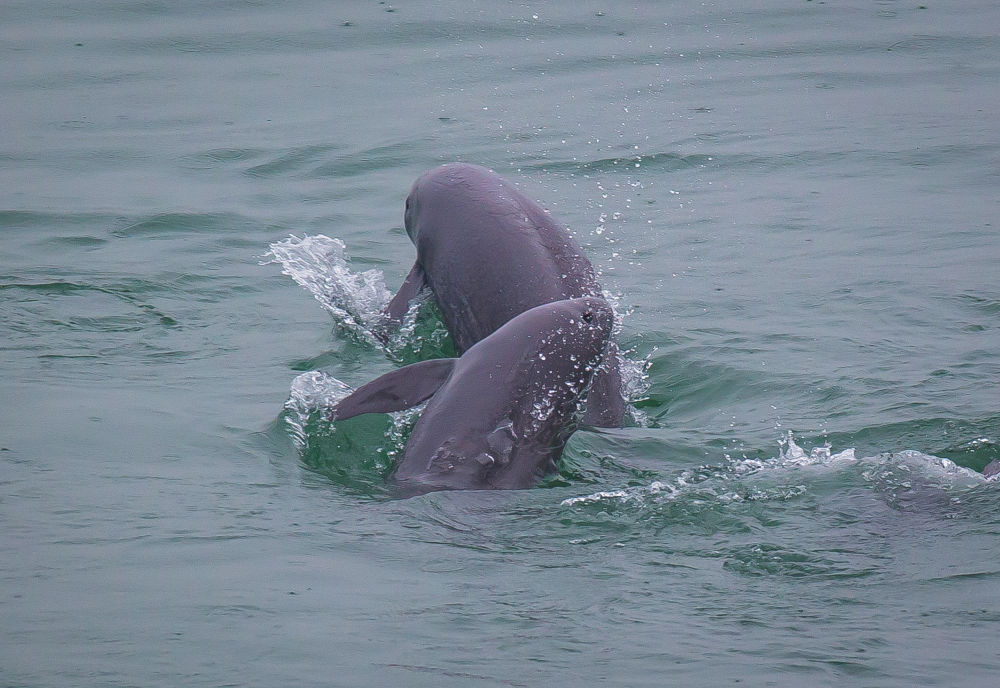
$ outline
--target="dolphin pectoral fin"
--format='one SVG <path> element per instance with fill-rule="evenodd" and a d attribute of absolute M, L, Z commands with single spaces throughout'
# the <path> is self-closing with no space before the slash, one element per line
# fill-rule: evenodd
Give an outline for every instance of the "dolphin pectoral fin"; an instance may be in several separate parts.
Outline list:
<path fill-rule="evenodd" d="M 327 414 L 328 420 L 342 420 L 366 413 L 383 413 L 402 410 L 414 406 L 431 397 L 447 379 L 458 359 L 453 357 L 419 362 L 389 372 L 364 385 L 337 403 Z"/>
<path fill-rule="evenodd" d="M 425 273 L 419 263 L 415 263 L 402 285 L 386 307 L 384 312 L 391 321 L 400 322 L 409 308 L 409 302 L 415 298 L 426 285 Z"/>
<path fill-rule="evenodd" d="M 622 382 L 620 373 L 617 367 L 599 369 L 594 378 L 593 383 L 586 397 L 586 411 L 582 420 L 583 425 L 601 428 L 622 428 L 626 405 L 622 392 Z"/>

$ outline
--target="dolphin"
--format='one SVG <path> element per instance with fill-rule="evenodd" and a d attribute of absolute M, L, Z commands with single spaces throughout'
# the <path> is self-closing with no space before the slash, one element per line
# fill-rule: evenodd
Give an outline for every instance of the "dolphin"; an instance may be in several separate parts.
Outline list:
<path fill-rule="evenodd" d="M 430 288 L 459 356 L 519 314 L 544 303 L 587 296 L 603 297 L 592 265 L 572 237 L 538 205 L 497 174 L 481 166 L 452 162 L 423 173 L 415 182 L 405 204 L 405 230 L 417 249 L 416 262 L 385 310 L 390 322 L 400 321 L 414 298 L 425 288 Z M 617 349 L 615 344 L 595 377 L 587 406 L 586 424 L 604 427 L 621 427 L 625 409 Z"/>
<path fill-rule="evenodd" d="M 570 435 L 576 428 L 578 412 L 596 373 L 610 348 L 615 313 L 606 301 L 594 296 L 545 303 L 519 314 L 473 345 L 459 358 L 431 359 L 396 369 L 366 384 L 335 404 L 326 415 L 333 422 L 365 413 L 382 413 L 405 409 L 430 399 L 407 440 L 402 458 L 389 478 L 404 496 L 446 489 L 517 489 L 530 487 L 543 475 L 554 470 Z"/>

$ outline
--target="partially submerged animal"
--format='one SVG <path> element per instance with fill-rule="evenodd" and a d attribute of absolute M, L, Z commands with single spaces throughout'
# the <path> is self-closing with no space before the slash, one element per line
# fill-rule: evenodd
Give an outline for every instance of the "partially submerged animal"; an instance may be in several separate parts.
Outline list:
<path fill-rule="evenodd" d="M 603 297 L 593 267 L 571 236 L 543 209 L 500 176 L 484 167 L 454 162 L 430 170 L 417 179 L 406 201 L 405 228 L 417 251 L 416 260 L 405 281 L 386 308 L 390 321 L 400 321 L 412 301 L 425 287 L 431 289 L 446 326 L 460 355 L 519 314 L 544 303 L 586 296 Z M 620 427 L 626 410 L 616 348 L 613 344 L 601 370 L 596 374 L 588 401 L 585 423 L 605 427 Z"/>
<path fill-rule="evenodd" d="M 578 411 L 611 344 L 614 314 L 608 302 L 594 296 L 546 303 L 524 311 L 468 349 L 460 358 L 433 359 L 398 368 L 363 386 L 334 405 L 328 415 L 331 420 L 346 419 L 362 413 L 382 413 L 406 409 L 430 399 L 408 439 L 402 457 L 390 478 L 404 494 L 413 494 L 443 489 L 507 489 L 528 487 L 556 467 L 568 439 L 576 427 Z"/>

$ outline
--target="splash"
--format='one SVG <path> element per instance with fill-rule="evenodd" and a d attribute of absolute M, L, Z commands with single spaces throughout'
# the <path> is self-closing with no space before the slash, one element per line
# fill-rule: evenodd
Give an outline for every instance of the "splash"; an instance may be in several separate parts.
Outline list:
<path fill-rule="evenodd" d="M 298 376 L 292 381 L 289 397 L 284 406 L 286 423 L 293 442 L 299 451 L 303 451 L 308 442 L 307 425 L 312 417 L 320 415 L 323 410 L 331 407 L 349 394 L 352 390 L 349 386 L 334 377 L 320 371 L 309 371 Z"/>
<path fill-rule="evenodd" d="M 386 447 L 380 447 L 377 451 L 384 453 L 389 465 L 393 465 L 401 458 L 409 435 L 427 403 L 423 403 L 415 407 L 391 413 L 392 423 L 383 436 L 389 441 Z"/>
<path fill-rule="evenodd" d="M 730 461 L 733 474 L 742 476 L 750 475 L 766 470 L 777 470 L 808 467 L 821 467 L 841 466 L 856 463 L 854 449 L 850 448 L 836 453 L 832 453 L 830 444 L 826 444 L 813 448 L 807 452 L 795 443 L 793 432 L 789 431 L 779 442 L 779 451 L 778 456 L 767 460 L 758 460 L 746 458 L 734 460 L 727 454 L 726 459 Z"/>
<path fill-rule="evenodd" d="M 456 355 L 450 336 L 444 324 L 437 306 L 428 290 L 421 293 L 412 301 L 398 328 L 391 333 L 383 350 L 386 355 L 395 362 L 404 364 L 436 357 L 451 357 Z"/>
<path fill-rule="evenodd" d="M 382 347 L 376 334 L 383 325 L 383 308 L 388 304 L 390 297 L 381 271 L 376 269 L 355 273 L 350 270 L 345 243 L 341 240 L 322 235 L 298 237 L 292 235 L 286 239 L 271 244 L 262 264 L 276 263 L 282 265 L 282 273 L 287 275 L 312 294 L 325 310 L 331 314 L 338 326 L 350 334 L 378 348 Z"/>
<path fill-rule="evenodd" d="M 292 383 L 289 397 L 284 406 L 284 419 L 288 434 L 305 464 L 313 470 L 348 488 L 370 496 L 382 494 L 385 476 L 395 464 L 405 448 L 406 440 L 424 405 L 389 414 L 366 414 L 342 423 L 330 423 L 326 418 L 326 411 L 353 391 L 351 387 L 334 377 L 320 371 L 311 371 L 299 375 Z"/>
<path fill-rule="evenodd" d="M 640 427 L 650 427 L 653 423 L 648 414 L 635 404 L 646 399 L 650 388 L 649 376 L 648 372 L 652 364 L 652 356 L 657 352 L 655 348 L 643 358 L 634 359 L 629 357 L 636 351 L 629 350 L 617 353 L 620 374 L 622 382 L 622 396 L 626 403 L 626 408 L 634 423 Z"/>
<path fill-rule="evenodd" d="M 809 492 L 808 485 L 826 475 L 854 468 L 863 480 L 878 492 L 892 494 L 917 488 L 924 489 L 929 487 L 948 490 L 979 485 L 991 480 L 946 458 L 937 457 L 910 450 L 857 458 L 853 447 L 834 453 L 829 443 L 806 451 L 796 443 L 790 430 L 780 441 L 778 456 L 762 460 L 744 457 L 736 459 L 726 454 L 724 465 L 707 465 L 685 470 L 669 481 L 658 480 L 646 485 L 599 492 L 563 500 L 562 506 L 574 506 L 612 502 L 649 504 L 681 498 L 710 501 L 722 504 L 742 501 L 791 499 Z"/>
<path fill-rule="evenodd" d="M 621 379 L 621 394 L 626 403 L 626 408 L 634 423 L 641 427 L 648 427 L 653 423 L 646 412 L 637 407 L 636 403 L 645 400 L 650 387 L 648 372 L 652 364 L 652 356 L 658 351 L 655 347 L 643 358 L 632 358 L 638 352 L 633 348 L 625 350 L 616 347 L 615 355 Z M 625 320 L 634 312 L 634 308 L 623 306 L 622 295 L 604 289 L 601 295 L 612 308 L 614 315 L 614 325 L 612 331 L 612 341 L 619 341 Z"/>

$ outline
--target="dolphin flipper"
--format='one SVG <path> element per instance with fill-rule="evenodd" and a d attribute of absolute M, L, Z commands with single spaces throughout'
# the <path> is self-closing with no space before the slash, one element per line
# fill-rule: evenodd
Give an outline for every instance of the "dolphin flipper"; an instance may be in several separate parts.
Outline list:
<path fill-rule="evenodd" d="M 390 320 L 396 322 L 400 322 L 408 310 L 410 301 L 414 299 L 427 284 L 423 269 L 420 264 L 415 262 L 399 290 L 394 296 L 386 307 L 384 311 Z"/>
<path fill-rule="evenodd" d="M 367 413 L 384 413 L 406 409 L 416 405 L 431 397 L 449 377 L 458 358 L 441 358 L 416 363 L 389 372 L 364 385 L 337 403 L 327 414 L 328 420 L 341 420 Z"/>
<path fill-rule="evenodd" d="M 598 369 L 587 397 L 586 411 L 582 420 L 584 425 L 603 428 L 621 428 L 626 410 L 620 367 L 618 363 L 618 348 L 612 341 L 605 355 L 605 360 L 611 363 Z"/>

